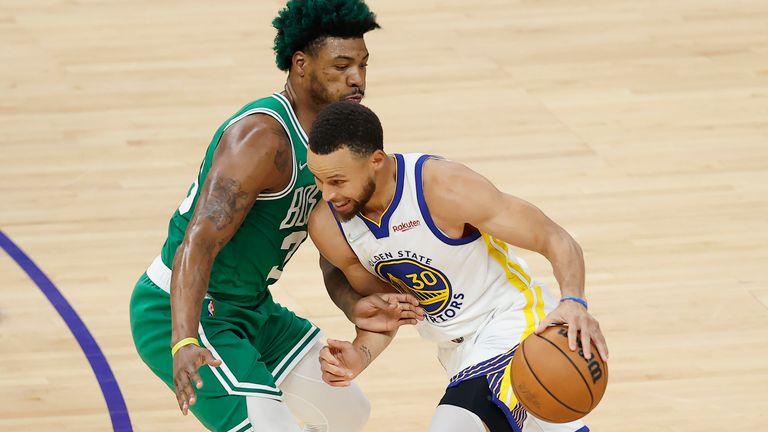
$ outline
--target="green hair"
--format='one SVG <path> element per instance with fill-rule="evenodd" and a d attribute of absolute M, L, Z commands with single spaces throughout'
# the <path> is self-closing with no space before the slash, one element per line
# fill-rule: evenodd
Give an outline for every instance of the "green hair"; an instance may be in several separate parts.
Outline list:
<path fill-rule="evenodd" d="M 293 54 L 297 51 L 306 51 L 310 53 L 327 37 L 354 38 L 359 38 L 369 31 L 380 27 L 376 20 L 375 14 L 371 12 L 363 0 L 289 0 L 285 7 L 271 23 L 277 30 L 273 49 L 276 55 L 276 64 L 279 69 L 286 71 L 290 69 Z"/>

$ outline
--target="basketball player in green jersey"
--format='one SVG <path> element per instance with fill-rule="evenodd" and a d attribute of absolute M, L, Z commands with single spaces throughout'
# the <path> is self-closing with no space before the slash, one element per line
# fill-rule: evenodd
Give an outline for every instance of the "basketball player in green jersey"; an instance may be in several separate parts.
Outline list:
<path fill-rule="evenodd" d="M 319 328 L 274 302 L 268 287 L 278 280 L 288 260 L 307 237 L 307 219 L 312 208 L 321 199 L 307 165 L 307 132 L 321 107 L 340 99 L 359 103 L 364 94 L 368 52 L 362 36 L 377 27 L 375 16 L 361 0 L 291 0 L 272 23 L 277 29 L 275 47 L 277 67 L 289 73 L 284 91 L 247 104 L 219 127 L 207 149 L 196 180 L 170 221 L 167 239 L 159 255 L 138 281 L 130 302 L 131 331 L 141 359 L 175 392 L 179 406 L 185 416 L 190 409 L 206 428 L 217 431 L 300 431 L 291 411 L 312 431 L 360 431 L 370 415 L 368 402 L 357 386 L 338 389 L 323 384 L 319 363 Z M 416 299 L 394 294 L 375 297 L 333 297 L 347 315 L 369 318 L 355 323 L 370 330 L 389 331 L 403 324 L 414 323 L 421 315 Z M 333 268 L 325 266 L 326 283 L 332 278 Z M 342 277 L 334 283 L 347 283 Z"/>

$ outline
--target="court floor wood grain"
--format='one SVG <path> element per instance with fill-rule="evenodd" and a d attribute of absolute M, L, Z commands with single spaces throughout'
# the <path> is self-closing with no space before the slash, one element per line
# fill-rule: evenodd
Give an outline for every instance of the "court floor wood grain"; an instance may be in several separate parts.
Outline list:
<path fill-rule="evenodd" d="M 759 431 L 768 423 L 768 157 L 768 3 L 762 0 L 710 1 L 547 0 L 543 1 L 369 0 L 383 27 L 366 38 L 371 52 L 367 102 L 383 119 L 387 150 L 437 153 L 465 163 L 489 177 L 503 190 L 533 202 L 572 233 L 585 249 L 590 310 L 599 318 L 611 347 L 610 382 L 604 401 L 587 419 L 593 431 Z M 174 397 L 139 360 L 130 338 L 127 303 L 135 280 L 159 251 L 168 219 L 195 176 L 204 149 L 217 126 L 244 103 L 281 88 L 285 76 L 274 67 L 271 20 L 281 5 L 280 1 L 0 0 L 0 229 L 28 253 L 58 287 L 91 330 L 115 373 L 136 431 L 202 430 L 193 419 L 180 416 Z M 6 254 L 0 255 L 0 429 L 16 431 L 107 431 L 111 428 L 104 398 L 79 346 L 41 292 Z M 408 328 L 359 381 L 373 403 L 368 431 L 424 431 L 446 383 L 432 346 Z M 317 252 L 309 242 L 295 256 L 275 289 L 276 298 L 338 338 L 350 337 L 353 331 L 325 294 L 316 264 Z M 555 288 L 550 268 L 543 258 L 522 252 L 537 276 Z"/>

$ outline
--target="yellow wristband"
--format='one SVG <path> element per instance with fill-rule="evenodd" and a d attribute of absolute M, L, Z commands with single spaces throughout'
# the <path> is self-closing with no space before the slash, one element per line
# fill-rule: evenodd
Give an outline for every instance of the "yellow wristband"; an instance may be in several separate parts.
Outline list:
<path fill-rule="evenodd" d="M 181 340 L 174 345 L 171 350 L 172 358 L 178 351 L 178 350 L 187 345 L 193 344 L 197 346 L 199 346 L 198 340 L 196 338 L 190 337 L 189 338 L 185 338 Z"/>

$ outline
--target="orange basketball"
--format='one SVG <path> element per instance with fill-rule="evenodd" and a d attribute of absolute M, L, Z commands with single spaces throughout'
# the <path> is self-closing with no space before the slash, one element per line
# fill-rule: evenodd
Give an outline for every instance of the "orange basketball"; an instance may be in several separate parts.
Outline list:
<path fill-rule="evenodd" d="M 514 356 L 511 369 L 513 390 L 517 398 L 528 412 L 540 419 L 554 423 L 564 423 L 579 419 L 594 409 L 604 395 L 608 379 L 608 371 L 607 366 L 600 357 L 594 344 L 591 344 L 593 356 L 589 361 L 585 358 L 580 344 L 578 351 L 571 351 L 568 345 L 567 327 L 560 325 L 547 328 L 542 334 L 532 334 L 523 341 Z"/>

